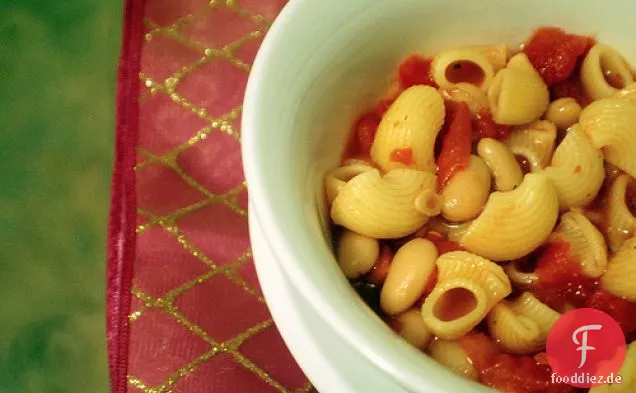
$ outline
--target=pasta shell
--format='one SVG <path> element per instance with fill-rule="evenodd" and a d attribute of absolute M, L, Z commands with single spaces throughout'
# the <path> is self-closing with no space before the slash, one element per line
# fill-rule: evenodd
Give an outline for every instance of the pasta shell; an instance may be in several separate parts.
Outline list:
<path fill-rule="evenodd" d="M 613 98 L 607 98 L 593 102 L 581 112 L 580 123 L 595 148 L 603 150 L 605 160 L 620 168 L 631 176 L 636 178 L 636 131 L 636 104 L 628 100 Z"/>
<path fill-rule="evenodd" d="M 378 128 L 371 150 L 371 157 L 378 166 L 385 171 L 406 166 L 402 163 L 391 161 L 391 153 L 398 149 L 411 149 L 412 153 L 413 163 L 409 168 L 427 171 L 435 171 L 434 149 L 436 138 L 442 126 L 445 116 L 445 108 L 443 99 L 438 91 L 431 87 L 418 85 L 410 88 L 401 93 L 385 114 Z"/>
<path fill-rule="evenodd" d="M 599 231 L 580 210 L 574 209 L 569 212 L 562 215 L 561 220 L 555 232 L 564 240 L 570 244 L 570 255 L 580 262 L 583 273 L 590 277 L 598 278 L 604 273 L 607 267 L 607 248 L 604 237 Z"/>
<path fill-rule="evenodd" d="M 334 223 L 342 226 L 354 232 L 373 238 L 397 238 L 405 236 L 415 231 L 427 222 L 430 216 L 424 213 L 422 208 L 417 208 L 421 204 L 426 206 L 430 203 L 437 206 L 437 210 L 432 206 L 431 211 L 439 210 L 441 206 L 441 198 L 435 193 L 436 185 L 436 177 L 433 173 L 406 169 L 396 169 L 389 172 L 382 178 L 378 170 L 374 169 L 357 176 L 350 180 L 342 189 L 333 202 L 331 209 L 331 216 Z"/>
<path fill-rule="evenodd" d="M 584 206 L 592 202 L 597 195 L 603 183 L 605 175 L 603 158 L 599 150 L 594 147 L 584 133 L 580 125 L 574 125 L 554 153 L 551 165 L 544 172 L 552 182 L 557 192 L 561 208 L 566 209 L 573 207 Z"/>
<path fill-rule="evenodd" d="M 550 180 L 544 174 L 527 174 L 519 187 L 512 191 L 506 192 L 494 192 L 490 197 L 481 215 L 475 219 L 462 237 L 460 243 L 468 250 L 495 261 L 505 261 L 518 259 L 529 254 L 542 244 L 549 236 L 558 218 L 559 205 L 556 192 Z"/>
<path fill-rule="evenodd" d="M 623 242 L 633 235 L 636 231 L 636 219 L 629 209 L 626 202 L 626 191 L 629 180 L 629 176 L 625 175 L 621 175 L 615 179 L 611 186 L 608 194 L 607 207 L 607 219 L 608 225 L 607 232 L 608 242 L 611 250 L 615 252 L 619 249 Z"/>
<path fill-rule="evenodd" d="M 505 142 L 511 150 L 513 154 L 523 156 L 528 160 L 532 172 L 537 172 L 549 165 L 554 151 L 557 132 L 556 126 L 552 122 L 545 120 L 540 120 L 523 126 L 514 128 Z"/>
<path fill-rule="evenodd" d="M 606 272 L 601 278 L 601 287 L 614 295 L 625 299 L 632 302 L 636 302 L 636 287 L 634 284 L 636 281 L 636 236 L 626 241 L 611 259 Z"/>

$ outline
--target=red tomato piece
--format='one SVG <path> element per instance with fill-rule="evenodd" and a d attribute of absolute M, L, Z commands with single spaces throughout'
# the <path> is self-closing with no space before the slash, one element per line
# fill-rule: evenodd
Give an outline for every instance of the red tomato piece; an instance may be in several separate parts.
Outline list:
<path fill-rule="evenodd" d="M 551 96 L 552 100 L 566 97 L 570 97 L 574 99 L 583 107 L 589 104 L 590 100 L 588 99 L 586 95 L 579 79 L 575 76 L 574 76 L 566 80 L 555 84 L 551 88 Z"/>
<path fill-rule="evenodd" d="M 450 124 L 448 128 L 448 132 L 443 136 L 441 151 L 437 160 L 438 170 L 438 182 L 441 188 L 447 185 L 454 175 L 468 166 L 472 147 L 472 121 L 470 111 L 466 103 L 461 102 L 448 106 L 453 109 L 450 115 Z"/>
<path fill-rule="evenodd" d="M 405 89 L 415 85 L 425 85 L 437 87 L 436 83 L 434 81 L 430 70 L 432 59 L 425 59 L 417 55 L 411 55 L 400 64 L 398 72 L 401 87 Z"/>
<path fill-rule="evenodd" d="M 369 281 L 381 286 L 385 281 L 389 271 L 389 268 L 393 258 L 393 253 L 388 245 L 384 245 L 381 250 L 380 255 L 373 268 L 369 274 Z"/>
<path fill-rule="evenodd" d="M 394 162 L 398 162 L 403 164 L 407 166 L 414 164 L 412 148 L 404 148 L 400 149 L 394 149 L 390 154 L 390 161 Z"/>
<path fill-rule="evenodd" d="M 491 339 L 483 333 L 470 333 L 458 339 L 460 345 L 470 359 L 477 370 L 480 371 L 488 367 L 491 363 L 494 357 L 499 354 L 499 350 Z"/>
<path fill-rule="evenodd" d="M 487 110 L 482 110 L 476 116 L 474 120 L 474 126 L 476 130 L 475 136 L 477 140 L 484 138 L 492 138 L 500 140 L 505 139 L 509 134 L 512 126 L 496 124 L 492 118 L 491 113 Z"/>
<path fill-rule="evenodd" d="M 541 300 L 553 308 L 561 309 L 567 302 L 577 307 L 582 307 L 588 298 L 594 291 L 597 285 L 596 281 L 584 275 L 579 262 L 570 255 L 570 244 L 563 240 L 557 239 L 552 239 L 541 252 L 537 261 L 535 272 L 539 279 L 537 285 L 533 290 L 534 294 Z"/>
<path fill-rule="evenodd" d="M 372 147 L 376 132 L 381 120 L 381 116 L 374 112 L 370 112 L 360 117 L 355 126 L 355 150 L 357 154 L 368 156 Z"/>
<path fill-rule="evenodd" d="M 537 29 L 523 50 L 535 68 L 549 86 L 566 80 L 573 74 L 578 58 L 584 54 L 595 42 L 593 38 L 565 33 L 562 29 L 551 27 L 545 27 Z"/>
<path fill-rule="evenodd" d="M 480 378 L 481 382 L 500 391 L 510 393 L 575 393 L 577 389 L 565 384 L 551 384 L 551 370 L 549 366 L 544 364 L 538 364 L 533 357 L 527 356 L 515 356 L 507 354 L 500 354 L 495 357 L 490 365 L 481 371 Z"/>

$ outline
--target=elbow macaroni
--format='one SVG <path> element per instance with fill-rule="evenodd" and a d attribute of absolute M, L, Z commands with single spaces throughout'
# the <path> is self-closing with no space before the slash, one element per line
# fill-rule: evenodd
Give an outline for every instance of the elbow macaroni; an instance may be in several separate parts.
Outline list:
<path fill-rule="evenodd" d="M 512 191 L 506 192 L 494 192 L 490 197 L 481 215 L 475 219 L 462 237 L 460 243 L 468 250 L 495 261 L 504 261 L 517 259 L 527 255 L 541 245 L 549 236 L 557 220 L 559 206 L 556 192 L 549 179 L 544 174 L 527 174 L 519 187 Z"/>
<path fill-rule="evenodd" d="M 486 259 L 471 253 L 462 251 L 444 253 L 437 259 L 438 275 L 438 281 L 430 295 L 426 298 L 422 307 L 422 316 L 429 329 L 437 336 L 446 340 L 451 340 L 459 338 L 467 333 L 483 320 L 491 309 L 511 292 L 511 283 L 501 267 Z"/>
<path fill-rule="evenodd" d="M 350 163 L 352 164 L 342 166 L 326 174 L 325 179 L 325 186 L 327 198 L 329 205 L 333 203 L 337 196 L 349 180 L 360 174 L 374 169 L 372 166 L 361 163 Z"/>
<path fill-rule="evenodd" d="M 440 91 L 444 99 L 456 102 L 465 102 L 472 114 L 477 114 L 484 110 L 488 109 L 489 105 L 488 99 L 484 91 L 475 85 L 463 82 L 460 82 L 449 87 L 441 89 Z"/>
<path fill-rule="evenodd" d="M 468 167 L 454 175 L 442 192 L 442 215 L 451 222 L 463 222 L 474 218 L 479 215 L 490 193 L 491 183 L 491 176 L 487 165 L 480 157 L 471 155 Z"/>
<path fill-rule="evenodd" d="M 601 278 L 601 287 L 614 295 L 625 299 L 632 302 L 636 302 L 636 267 L 636 236 L 624 242 L 618 251 L 611 259 L 608 265 L 607 271 Z"/>
<path fill-rule="evenodd" d="M 523 178 L 523 174 L 519 165 L 510 149 L 504 144 L 494 139 L 488 138 L 482 138 L 479 142 L 477 147 L 478 155 L 485 161 L 491 172 L 495 180 L 495 184 L 496 190 L 506 192 L 514 189 L 521 184 Z"/>
<path fill-rule="evenodd" d="M 627 86 L 633 82 L 633 76 L 627 62 L 619 52 L 609 46 L 601 44 L 595 44 L 589 51 L 582 64 L 581 71 L 581 81 L 587 95 L 594 100 L 610 97 L 618 92 L 620 88 Z M 608 74 L 613 75 L 621 80 L 621 86 L 618 88 L 609 83 L 606 76 Z"/>
<path fill-rule="evenodd" d="M 549 331 L 560 316 L 558 312 L 539 301 L 535 296 L 528 292 L 524 292 L 520 297 L 512 301 L 503 301 L 496 305 L 488 315 L 487 322 L 490 334 L 503 348 L 512 353 L 519 354 L 530 354 L 542 350 L 545 346 Z"/>
<path fill-rule="evenodd" d="M 526 125 L 514 128 L 505 142 L 511 150 L 513 154 L 523 156 L 528 160 L 532 172 L 537 172 L 549 165 L 554 149 L 557 133 L 556 127 L 552 122 L 545 120 L 541 120 Z"/>
<path fill-rule="evenodd" d="M 435 164 L 434 149 L 436 138 L 442 126 L 445 116 L 445 109 L 443 99 L 436 89 L 428 86 L 414 86 L 401 93 L 385 114 L 378 128 L 371 150 L 371 157 L 378 166 L 385 171 L 405 167 L 403 163 L 391 161 L 391 154 L 394 150 L 408 148 L 412 150 L 413 163 L 410 167 L 414 169 L 429 171 L 435 171 Z"/>
<path fill-rule="evenodd" d="M 607 232 L 608 242 L 611 250 L 615 252 L 619 249 L 623 242 L 633 235 L 636 231 L 636 219 L 629 209 L 626 202 L 626 192 L 629 179 L 628 175 L 622 175 L 615 179 L 610 188 L 608 196 L 607 207 L 607 215 L 608 225 Z"/>
<path fill-rule="evenodd" d="M 566 209 L 573 207 L 585 206 L 594 200 L 602 186 L 605 175 L 603 158 L 599 150 L 593 147 L 579 125 L 576 125 L 569 130 L 567 135 L 557 148 L 553 157 L 551 165 L 543 171 L 550 179 L 556 189 L 561 208 Z"/>
<path fill-rule="evenodd" d="M 406 169 L 394 169 L 382 177 L 378 170 L 374 169 L 356 176 L 345 185 L 333 202 L 331 209 L 331 216 L 334 223 L 350 230 L 369 237 L 378 238 L 398 238 L 413 232 L 426 223 L 430 216 L 439 214 L 441 206 L 441 199 L 436 193 L 436 176 L 431 173 Z"/>
<path fill-rule="evenodd" d="M 435 262 L 438 255 L 437 249 L 431 241 L 424 239 L 416 238 L 401 246 L 395 255 L 389 269 L 388 274 L 380 293 L 380 305 L 383 311 L 390 315 L 398 314 L 408 309 L 420 298 L 431 275 L 435 267 Z"/>
<path fill-rule="evenodd" d="M 585 108 L 581 114 L 580 123 L 595 148 L 603 150 L 605 160 L 619 167 L 631 176 L 636 177 L 636 129 L 636 103 L 624 99 L 606 98 L 594 102 Z"/>
<path fill-rule="evenodd" d="M 529 123 L 540 118 L 548 107 L 549 101 L 549 94 L 547 86 L 532 65 L 525 54 L 521 53 L 512 57 L 508 63 L 507 67 L 499 71 L 493 79 L 488 92 L 488 96 L 494 121 L 499 124 L 518 125 Z"/>
<path fill-rule="evenodd" d="M 482 80 L 477 86 L 482 89 L 487 90 L 493 78 L 494 72 L 493 67 L 488 58 L 479 50 L 469 47 L 464 48 L 450 49 L 438 53 L 434 58 L 431 64 L 431 71 L 436 84 L 442 88 L 448 88 L 462 81 L 453 82 L 448 79 L 447 74 L 449 68 L 461 63 L 471 63 L 478 67 L 483 74 Z"/>
<path fill-rule="evenodd" d="M 567 242 L 570 246 L 570 255 L 576 258 L 579 262 L 583 273 L 589 277 L 598 278 L 604 273 L 607 267 L 607 246 L 604 237 L 600 232 L 579 209 L 573 209 L 567 213 L 563 214 L 560 222 L 554 234 Z"/>

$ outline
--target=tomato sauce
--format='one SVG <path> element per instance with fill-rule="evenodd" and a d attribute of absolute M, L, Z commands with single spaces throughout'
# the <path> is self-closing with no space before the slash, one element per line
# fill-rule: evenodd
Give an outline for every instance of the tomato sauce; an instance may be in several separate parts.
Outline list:
<path fill-rule="evenodd" d="M 441 151 L 437 160 L 438 172 L 438 183 L 441 188 L 445 187 L 454 175 L 460 171 L 466 169 L 469 163 L 472 146 L 472 123 L 470 111 L 466 103 L 461 102 L 448 106 L 452 109 L 449 114 L 450 120 L 448 127 L 448 131 L 443 137 Z"/>
<path fill-rule="evenodd" d="M 401 88 L 406 89 L 415 85 L 426 85 L 436 87 L 438 87 L 433 78 L 431 71 L 431 65 L 432 59 L 425 59 L 417 55 L 411 55 L 399 65 L 398 75 Z"/>
<path fill-rule="evenodd" d="M 538 29 L 524 47 L 524 51 L 530 61 L 542 77 L 546 83 L 550 86 L 566 80 L 573 75 L 577 62 L 595 43 L 594 38 L 564 33 L 562 29 L 551 27 L 543 27 Z"/>
<path fill-rule="evenodd" d="M 550 89 L 551 96 L 551 100 L 555 100 L 561 98 L 569 97 L 574 99 L 583 107 L 587 106 L 591 101 L 587 96 L 580 81 L 578 77 L 573 77 L 561 82 L 554 84 Z"/>
<path fill-rule="evenodd" d="M 445 74 L 447 80 L 452 83 L 458 83 L 465 82 L 479 86 L 483 83 L 485 76 L 482 68 L 478 65 L 470 61 L 457 61 L 447 67 Z"/>

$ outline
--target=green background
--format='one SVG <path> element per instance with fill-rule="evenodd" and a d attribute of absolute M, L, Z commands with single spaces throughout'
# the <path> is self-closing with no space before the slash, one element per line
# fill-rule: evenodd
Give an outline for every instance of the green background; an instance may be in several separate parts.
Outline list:
<path fill-rule="evenodd" d="M 104 296 L 105 280 L 105 247 L 112 161 L 117 57 L 119 53 L 122 5 L 121 1 L 71 0 L 49 2 L 30 0 L 0 0 L 0 323 L 0 393 L 41 393 L 108 392 L 105 338 Z"/>

